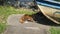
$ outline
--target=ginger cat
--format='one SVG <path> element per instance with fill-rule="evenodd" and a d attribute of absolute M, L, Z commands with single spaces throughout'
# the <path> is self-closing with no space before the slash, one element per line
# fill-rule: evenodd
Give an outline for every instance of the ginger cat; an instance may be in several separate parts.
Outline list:
<path fill-rule="evenodd" d="M 26 14 L 20 18 L 19 22 L 22 24 L 26 21 L 34 22 L 32 21 L 34 21 L 31 15 L 28 15 Z"/>

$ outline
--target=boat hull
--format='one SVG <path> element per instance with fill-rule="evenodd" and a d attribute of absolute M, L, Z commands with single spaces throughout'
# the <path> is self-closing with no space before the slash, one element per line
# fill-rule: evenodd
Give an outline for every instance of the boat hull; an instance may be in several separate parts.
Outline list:
<path fill-rule="evenodd" d="M 49 19 L 53 21 L 58 24 L 60 24 L 60 10 L 58 9 L 56 9 L 44 6 L 40 5 L 38 5 L 38 6 L 43 14 Z"/>

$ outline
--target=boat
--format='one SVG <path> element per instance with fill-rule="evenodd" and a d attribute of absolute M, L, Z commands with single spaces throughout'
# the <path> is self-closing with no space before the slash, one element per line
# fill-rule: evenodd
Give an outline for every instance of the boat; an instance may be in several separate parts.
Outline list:
<path fill-rule="evenodd" d="M 37 5 L 41 11 L 47 18 L 51 20 L 55 23 L 60 24 L 60 2 L 52 0 L 36 0 Z"/>

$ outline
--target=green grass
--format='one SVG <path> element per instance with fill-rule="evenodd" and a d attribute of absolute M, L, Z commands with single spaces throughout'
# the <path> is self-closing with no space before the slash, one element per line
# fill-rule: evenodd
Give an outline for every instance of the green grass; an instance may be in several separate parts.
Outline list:
<path fill-rule="evenodd" d="M 1 32 L 3 32 L 4 31 L 6 27 L 6 22 L 7 24 L 6 20 L 9 15 L 14 14 L 26 14 L 31 15 L 35 13 L 37 13 L 27 9 L 23 9 L 19 8 L 21 9 L 16 9 L 10 6 L 6 7 L 8 6 L 0 6 L 0 33 L 1 34 Z"/>
<path fill-rule="evenodd" d="M 0 23 L 0 34 L 3 32 L 4 32 L 4 31 L 6 28 L 6 23 Z"/>
<path fill-rule="evenodd" d="M 8 6 L 10 7 L 2 6 L 4 7 L 0 6 L 0 16 L 6 17 L 12 14 L 29 14 L 30 15 L 36 13 L 36 12 L 31 11 L 27 9 L 28 10 L 24 9 L 16 9 L 12 7 Z"/>
<path fill-rule="evenodd" d="M 60 28 L 51 28 L 50 31 L 51 34 L 60 34 Z"/>

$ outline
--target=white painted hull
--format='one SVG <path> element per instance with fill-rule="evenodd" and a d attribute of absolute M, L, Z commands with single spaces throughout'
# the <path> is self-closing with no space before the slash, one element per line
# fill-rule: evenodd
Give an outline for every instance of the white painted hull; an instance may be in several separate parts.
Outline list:
<path fill-rule="evenodd" d="M 60 17 L 60 10 L 52 8 L 39 5 L 38 6 L 43 14 L 48 18 L 58 24 L 60 24 L 60 19 L 59 21 Z M 59 19 L 58 20 L 58 18 L 59 18 Z"/>

